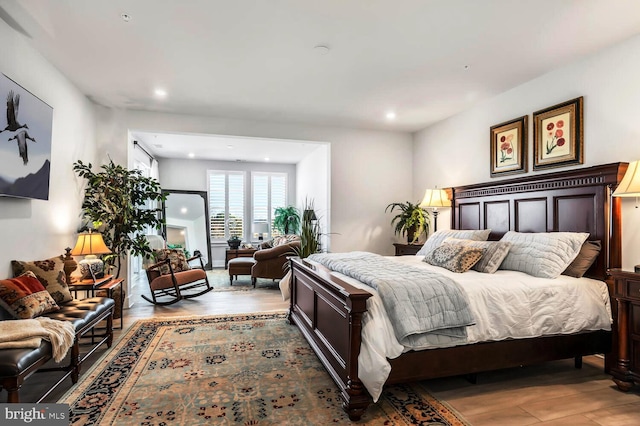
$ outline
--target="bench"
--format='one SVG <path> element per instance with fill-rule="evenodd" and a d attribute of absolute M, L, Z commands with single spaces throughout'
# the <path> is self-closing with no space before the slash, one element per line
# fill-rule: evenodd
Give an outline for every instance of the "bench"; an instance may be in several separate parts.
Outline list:
<path fill-rule="evenodd" d="M 48 368 L 40 368 L 53 358 L 51 344 L 43 340 L 39 348 L 31 349 L 0 349 L 0 388 L 8 392 L 7 403 L 20 403 L 19 392 L 25 380 L 37 371 L 65 371 L 64 375 L 35 402 L 40 402 L 45 398 L 61 383 L 70 376 L 73 383 L 77 383 L 82 369 L 82 363 L 104 343 L 111 347 L 113 340 L 113 315 L 115 304 L 114 300 L 106 297 L 95 297 L 81 300 L 73 300 L 60 306 L 60 310 L 43 315 L 56 320 L 71 321 L 75 328 L 75 338 L 69 352 L 69 364 Z M 90 339 L 91 349 L 84 354 L 80 353 L 81 339 Z M 0 320 L 13 319 L 7 312 L 0 308 Z M 96 325 L 106 320 L 106 328 L 96 332 Z"/>

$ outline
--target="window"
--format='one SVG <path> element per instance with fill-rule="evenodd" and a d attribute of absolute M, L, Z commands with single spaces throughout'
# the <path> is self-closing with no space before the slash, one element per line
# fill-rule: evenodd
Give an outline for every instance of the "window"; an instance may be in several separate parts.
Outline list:
<path fill-rule="evenodd" d="M 254 172 L 252 175 L 252 214 L 253 222 L 266 222 L 270 224 L 270 233 L 271 237 L 281 234 L 273 228 L 273 222 L 275 209 L 279 207 L 286 207 L 287 203 L 287 175 L 284 173 L 268 173 Z"/>
<path fill-rule="evenodd" d="M 234 171 L 208 171 L 209 193 L 210 231 L 212 240 L 225 240 L 235 235 L 242 239 L 244 235 L 245 225 L 245 173 Z"/>

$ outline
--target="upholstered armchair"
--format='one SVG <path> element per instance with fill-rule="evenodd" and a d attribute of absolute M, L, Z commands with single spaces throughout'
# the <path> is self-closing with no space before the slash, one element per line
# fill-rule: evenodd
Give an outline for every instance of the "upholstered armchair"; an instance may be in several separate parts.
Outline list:
<path fill-rule="evenodd" d="M 286 273 L 285 266 L 288 256 L 295 256 L 296 249 L 300 247 L 300 240 L 295 240 L 287 243 L 278 245 L 274 247 L 261 249 L 254 253 L 254 257 L 255 263 L 252 268 L 252 282 L 255 287 L 257 278 L 262 278 L 279 279 L 283 278 Z"/>

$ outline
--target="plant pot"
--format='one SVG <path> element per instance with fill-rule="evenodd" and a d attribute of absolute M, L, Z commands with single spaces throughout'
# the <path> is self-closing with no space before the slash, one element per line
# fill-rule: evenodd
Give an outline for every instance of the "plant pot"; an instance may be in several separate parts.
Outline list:
<path fill-rule="evenodd" d="M 239 238 L 232 238 L 228 240 L 227 241 L 230 248 L 231 249 L 237 249 L 240 247 L 241 241 Z"/>

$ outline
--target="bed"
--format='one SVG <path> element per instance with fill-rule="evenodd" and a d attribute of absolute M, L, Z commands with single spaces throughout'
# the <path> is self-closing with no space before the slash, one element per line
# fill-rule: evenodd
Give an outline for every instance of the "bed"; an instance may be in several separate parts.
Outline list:
<path fill-rule="evenodd" d="M 531 232 L 588 232 L 590 240 L 601 240 L 602 251 L 585 276 L 607 282 L 611 291 L 607 269 L 621 266 L 621 220 L 619 200 L 610 196 L 624 175 L 627 163 L 614 163 L 550 174 L 538 174 L 520 178 L 452 188 L 452 229 L 491 229 L 490 240 L 498 240 L 508 231 Z M 352 421 L 358 420 L 372 400 L 359 377 L 358 364 L 362 340 L 362 326 L 371 292 L 357 287 L 320 264 L 306 260 L 292 259 L 289 321 L 297 325 L 340 390 L 343 407 Z M 598 353 L 607 354 L 605 364 L 607 371 L 616 355 L 611 353 L 615 332 L 607 330 L 595 330 L 580 333 L 484 342 L 436 349 L 408 351 L 389 361 L 391 368 L 386 384 L 390 384 L 457 375 L 471 375 L 479 372 L 575 357 L 576 367 L 581 365 L 581 356 Z M 613 305 L 614 323 L 616 313 Z"/>

